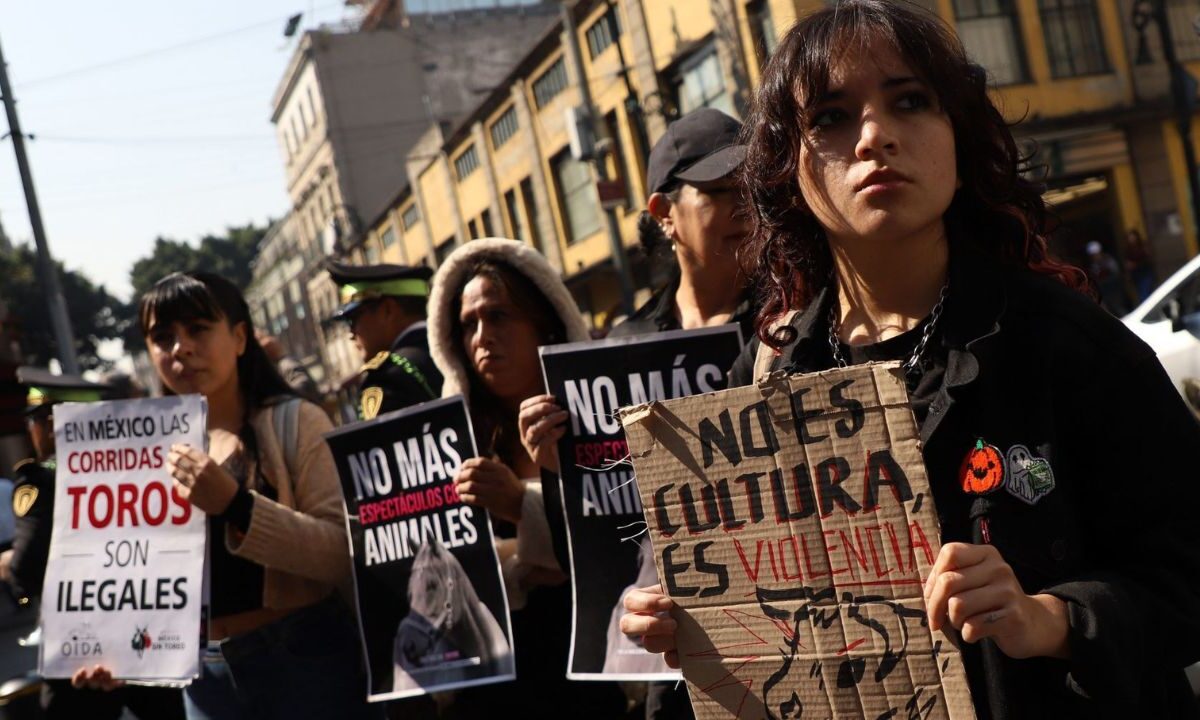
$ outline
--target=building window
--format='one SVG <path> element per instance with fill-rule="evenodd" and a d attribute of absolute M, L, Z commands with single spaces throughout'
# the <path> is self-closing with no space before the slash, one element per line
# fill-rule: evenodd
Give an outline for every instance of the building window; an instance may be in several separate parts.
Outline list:
<path fill-rule="evenodd" d="M 379 249 L 376 243 L 372 242 L 367 242 L 364 247 L 364 261 L 366 265 L 374 265 L 379 263 Z"/>
<path fill-rule="evenodd" d="M 435 258 L 436 264 L 440 266 L 453 251 L 454 249 L 454 238 L 450 237 L 435 247 Z"/>
<path fill-rule="evenodd" d="M 314 98 L 311 85 L 306 88 L 306 93 L 308 104 L 310 119 L 310 123 L 315 127 L 317 120 L 317 116 Z"/>
<path fill-rule="evenodd" d="M 770 6 L 766 0 L 756 0 L 747 6 L 747 12 L 750 31 L 760 68 L 765 66 L 767 61 L 774 51 L 778 44 L 778 37 L 771 12 Z"/>
<path fill-rule="evenodd" d="M 392 227 L 388 227 L 381 236 L 381 242 L 382 246 L 385 250 L 395 244 L 396 240 L 396 235 L 395 231 Z"/>
<path fill-rule="evenodd" d="M 508 141 L 518 130 L 518 122 L 515 107 L 510 107 L 490 128 L 493 148 L 498 149 Z"/>
<path fill-rule="evenodd" d="M 310 125 L 304 102 L 297 103 L 300 116 L 300 127 L 301 125 L 302 138 L 306 139 L 308 135 Z"/>
<path fill-rule="evenodd" d="M 1053 77 L 1060 78 L 1108 72 L 1109 66 L 1094 0 L 1039 0 L 1039 8 Z"/>
<path fill-rule="evenodd" d="M 538 108 L 542 108 L 567 88 L 568 82 L 567 72 L 564 60 L 560 57 L 552 66 L 532 83 L 533 94 Z"/>
<path fill-rule="evenodd" d="M 999 85 L 1013 84 L 1027 80 L 1019 23 L 1014 0 L 953 0 L 958 34 L 969 55 L 986 68 L 992 80 Z"/>
<path fill-rule="evenodd" d="M 402 223 L 405 230 L 411 230 L 419 221 L 420 217 L 417 205 L 415 203 L 406 208 L 402 213 Z"/>
<path fill-rule="evenodd" d="M 490 211 L 486 209 L 481 213 L 480 224 L 480 228 L 482 233 L 482 237 L 495 237 L 494 229 Z"/>
<path fill-rule="evenodd" d="M 301 320 L 305 319 L 307 315 L 306 308 L 301 289 L 300 283 L 298 279 L 293 279 L 290 283 L 289 287 L 294 307 L 295 316 Z"/>
<path fill-rule="evenodd" d="M 472 219 L 468 221 L 467 230 L 469 239 L 478 239 L 481 237 L 476 219 Z"/>
<path fill-rule="evenodd" d="M 731 116 L 735 115 L 732 98 L 726 88 L 715 48 L 709 48 L 682 68 L 676 88 L 680 116 L 702 107 L 711 107 L 722 111 Z"/>
<path fill-rule="evenodd" d="M 454 164 L 458 179 L 463 180 L 467 177 L 479 167 L 479 160 L 474 143 L 468 149 L 461 154 L 455 159 Z"/>
<path fill-rule="evenodd" d="M 1195 0 L 1168 0 L 1167 7 L 1173 40 L 1175 46 L 1178 59 L 1182 61 L 1191 61 L 1200 59 L 1200 38 L 1194 26 L 1197 15 L 1197 9 Z"/>
<path fill-rule="evenodd" d="M 571 156 L 569 151 L 563 151 L 553 162 L 554 171 L 561 207 L 566 220 L 568 243 L 578 242 L 601 229 L 601 212 L 589 167 Z"/>
<path fill-rule="evenodd" d="M 521 202 L 522 202 L 528 235 L 528 241 L 544 255 L 545 253 L 538 225 L 538 212 L 534 197 L 531 179 L 526 177 L 520 184 Z"/>
<path fill-rule="evenodd" d="M 585 33 L 591 60 L 595 59 L 609 47 L 613 45 L 616 39 L 621 33 L 619 18 L 616 12 L 616 8 L 610 5 L 604 15 L 591 25 Z"/>
<path fill-rule="evenodd" d="M 504 205 L 508 229 L 513 239 L 517 239 L 528 243 L 528 234 L 525 228 L 524 218 L 521 215 L 515 190 L 511 189 L 504 193 Z"/>
<path fill-rule="evenodd" d="M 294 141 L 298 150 L 301 146 L 301 142 L 302 136 L 297 126 L 297 117 L 293 114 L 290 120 L 290 124 Z"/>
<path fill-rule="evenodd" d="M 626 159 L 616 112 L 615 110 L 606 115 L 604 119 L 608 136 L 613 144 L 612 150 L 605 159 L 610 179 L 621 183 L 625 190 L 627 208 L 637 207 L 639 203 L 634 195 L 626 163 Z"/>

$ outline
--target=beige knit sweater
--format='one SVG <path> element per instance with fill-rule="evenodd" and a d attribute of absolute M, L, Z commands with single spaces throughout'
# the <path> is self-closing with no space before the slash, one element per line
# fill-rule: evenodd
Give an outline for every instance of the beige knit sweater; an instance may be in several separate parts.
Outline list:
<path fill-rule="evenodd" d="M 299 437 L 296 456 L 297 477 L 289 477 L 283 450 L 273 428 L 271 407 L 260 409 L 250 418 L 257 440 L 263 478 L 272 486 L 277 498 L 272 500 L 251 488 L 254 505 L 248 532 L 242 536 L 227 525 L 225 540 L 228 551 L 265 567 L 263 607 L 286 609 L 303 607 L 325 598 L 332 590 L 350 581 L 350 553 L 346 535 L 344 503 L 333 457 L 322 436 L 333 428 L 326 414 L 313 403 L 302 402 L 297 422 Z"/>

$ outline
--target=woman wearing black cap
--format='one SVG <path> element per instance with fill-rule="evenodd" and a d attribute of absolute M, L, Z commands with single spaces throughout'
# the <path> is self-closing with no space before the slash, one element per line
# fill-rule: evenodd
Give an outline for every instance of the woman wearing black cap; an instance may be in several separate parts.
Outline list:
<path fill-rule="evenodd" d="M 746 237 L 747 225 L 738 208 L 740 194 L 734 177 L 745 156 L 745 147 L 737 143 L 742 124 L 718 110 L 703 107 L 674 122 L 654 146 L 649 159 L 647 184 L 652 192 L 638 222 L 640 240 L 648 256 L 653 257 L 670 243 L 672 265 L 669 282 L 628 318 L 612 330 L 609 337 L 622 337 L 672 330 L 701 328 L 733 322 L 740 324 L 745 342 L 753 336 L 753 322 L 756 310 L 751 293 L 736 258 L 737 248 Z M 565 430 L 567 415 L 550 395 L 538 395 L 523 402 L 519 425 L 523 444 L 540 466 L 557 473 L 556 445 Z"/>
<path fill-rule="evenodd" d="M 670 245 L 670 280 L 641 307 L 608 335 L 613 338 L 673 330 L 701 328 L 735 322 L 741 326 L 744 342 L 752 337 L 756 306 L 736 258 L 737 249 L 746 236 L 747 224 L 739 209 L 740 192 L 734 176 L 745 157 L 745 147 L 737 143 L 742 124 L 718 110 L 703 107 L 672 123 L 650 153 L 647 182 L 651 194 L 638 222 L 640 240 L 648 258 L 660 257 Z M 522 402 L 520 421 L 522 443 L 539 465 L 557 473 L 557 443 L 565 431 L 567 415 L 552 395 L 539 395 Z M 652 683 L 646 700 L 646 717 L 660 719 L 693 717 L 685 688 L 679 683 Z"/>

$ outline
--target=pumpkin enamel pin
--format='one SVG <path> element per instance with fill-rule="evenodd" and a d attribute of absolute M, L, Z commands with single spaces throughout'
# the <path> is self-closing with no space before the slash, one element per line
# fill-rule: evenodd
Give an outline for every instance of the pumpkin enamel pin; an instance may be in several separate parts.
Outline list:
<path fill-rule="evenodd" d="M 983 495 L 992 493 L 1004 485 L 1005 477 L 1005 462 L 1003 454 L 994 446 L 985 443 L 983 439 L 978 439 L 974 447 L 967 454 L 960 468 L 960 481 L 963 492 L 972 495 Z"/>

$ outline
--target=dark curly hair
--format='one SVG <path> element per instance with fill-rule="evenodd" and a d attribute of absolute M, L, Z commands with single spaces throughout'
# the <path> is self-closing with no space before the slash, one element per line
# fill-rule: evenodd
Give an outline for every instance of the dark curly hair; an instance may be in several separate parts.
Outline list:
<path fill-rule="evenodd" d="M 824 231 L 805 204 L 798 178 L 808 109 L 798 99 L 820 97 L 828 90 L 831 71 L 850 53 L 865 51 L 874 42 L 890 43 L 913 70 L 934 92 L 953 126 L 960 185 L 944 218 L 948 228 L 970 226 L 971 242 L 998 261 L 1026 267 L 1084 291 L 1088 286 L 1085 272 L 1051 258 L 1045 240 L 1051 229 L 1039 185 L 1026 176 L 1029 158 L 1020 153 L 1007 122 L 988 96 L 986 72 L 970 61 L 957 37 L 938 17 L 904 0 L 843 0 L 803 18 L 787 32 L 765 69 L 744 130 L 748 153 L 741 172 L 752 233 L 741 249 L 741 262 L 763 296 L 756 323 L 759 339 L 776 350 L 791 340 L 795 330 L 785 326 L 774 332 L 770 330 L 786 312 L 805 306 L 830 277 L 832 258 Z"/>

